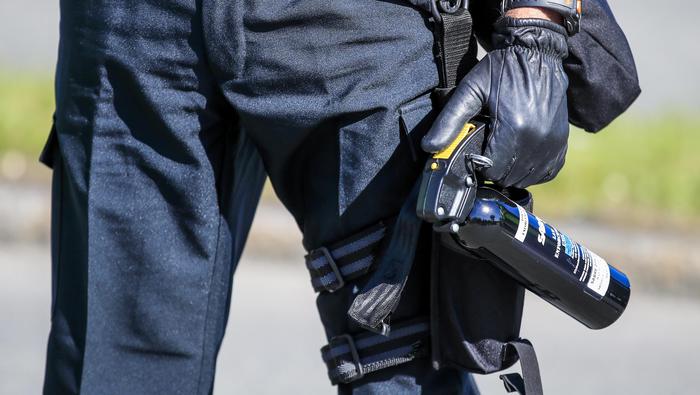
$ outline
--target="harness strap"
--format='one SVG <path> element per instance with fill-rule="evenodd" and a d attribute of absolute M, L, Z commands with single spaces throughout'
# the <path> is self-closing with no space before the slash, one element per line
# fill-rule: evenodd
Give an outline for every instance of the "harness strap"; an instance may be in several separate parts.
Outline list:
<path fill-rule="evenodd" d="M 519 356 L 523 377 L 516 373 L 505 374 L 498 377 L 503 381 L 506 391 L 509 393 L 516 392 L 521 395 L 543 395 L 543 390 L 538 362 L 533 346 L 527 339 L 521 339 L 520 340 L 512 341 L 506 344 L 507 351 L 513 351 Z M 509 354 L 507 352 L 503 355 Z"/>
<path fill-rule="evenodd" d="M 367 273 L 373 265 L 381 242 L 386 233 L 386 226 L 381 222 L 350 237 L 335 243 L 330 247 L 322 247 L 312 250 L 305 256 L 306 266 L 310 273 L 312 286 L 316 292 L 333 292 L 342 288 L 346 282 L 360 277 Z"/>
<path fill-rule="evenodd" d="M 428 356 L 429 340 L 429 320 L 426 316 L 393 325 L 391 333 L 387 336 L 366 332 L 356 336 L 346 334 L 333 337 L 328 345 L 324 346 L 321 350 L 323 359 L 327 366 L 330 380 L 334 384 L 352 382 L 361 378 L 366 374 L 379 370 L 408 362 L 420 357 Z"/>
<path fill-rule="evenodd" d="M 473 22 L 471 15 L 466 7 L 466 0 L 460 6 L 450 12 L 438 12 L 436 5 L 433 18 L 434 26 L 433 30 L 436 48 L 436 62 L 438 67 L 439 85 L 433 91 L 433 96 L 438 107 L 442 107 L 446 103 L 454 89 L 459 82 L 476 63 L 476 41 L 471 39 Z"/>
<path fill-rule="evenodd" d="M 390 316 L 396 308 L 412 267 L 415 255 L 417 242 L 423 222 L 416 214 L 417 198 L 419 192 L 421 179 L 418 179 L 403 205 L 394 225 L 386 248 L 382 253 L 375 270 L 353 301 L 348 311 L 350 319 L 365 329 L 384 335 L 388 335 L 390 328 L 389 323 Z"/>
<path fill-rule="evenodd" d="M 376 333 L 387 334 L 390 328 L 389 318 L 397 306 L 412 265 L 417 241 L 422 222 L 416 215 L 417 197 L 421 181 L 420 177 L 403 206 L 391 235 L 387 249 L 383 253 L 377 268 L 369 280 L 354 300 L 348 312 L 349 317 L 357 324 Z M 439 102 L 444 102 L 471 65 L 469 53 L 471 46 L 472 19 L 467 8 L 457 8 L 448 12 L 439 12 L 433 18 L 436 25 L 434 30 L 438 52 L 437 59 L 440 81 L 440 85 L 435 92 Z"/>
<path fill-rule="evenodd" d="M 440 88 L 450 89 L 455 87 L 471 67 L 471 59 L 466 56 L 469 52 L 471 45 L 472 23 L 472 19 L 468 9 L 460 8 L 453 13 L 440 13 L 441 21 L 436 22 L 434 33 L 436 37 L 436 43 L 438 46 L 438 63 L 440 79 Z"/>

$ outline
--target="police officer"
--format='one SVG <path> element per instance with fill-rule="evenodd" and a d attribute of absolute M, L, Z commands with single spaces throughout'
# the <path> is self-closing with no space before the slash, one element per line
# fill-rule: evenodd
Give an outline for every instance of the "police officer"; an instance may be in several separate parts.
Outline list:
<path fill-rule="evenodd" d="M 266 175 L 302 231 L 321 318 L 330 342 L 323 350 L 331 378 L 343 393 L 477 393 L 468 371 L 444 362 L 438 370 L 429 357 L 430 324 L 421 317 L 431 316 L 430 275 L 431 236 L 425 228 L 415 238 L 412 268 L 398 304 L 391 310 L 391 331 L 378 334 L 347 316 L 348 309 L 400 224 L 397 218 L 428 154 L 444 147 L 454 136 L 455 127 L 483 110 L 491 115 L 493 124 L 485 152 L 495 163 L 485 176 L 502 186 L 525 186 L 552 180 L 564 163 L 569 121 L 595 132 L 627 108 L 639 92 L 634 64 L 623 35 L 604 0 L 584 0 L 582 11 L 566 1 L 473 1 L 474 34 L 490 52 L 466 75 L 438 116 L 430 94 L 439 81 L 434 49 L 435 3 L 431 0 L 279 1 L 281 0 L 62 1 L 54 126 L 41 160 L 54 168 L 52 234 L 53 300 L 44 389 L 46 394 L 206 394 L 212 391 L 216 358 L 227 321 L 232 279 Z M 581 16 L 581 34 L 570 23 Z"/>

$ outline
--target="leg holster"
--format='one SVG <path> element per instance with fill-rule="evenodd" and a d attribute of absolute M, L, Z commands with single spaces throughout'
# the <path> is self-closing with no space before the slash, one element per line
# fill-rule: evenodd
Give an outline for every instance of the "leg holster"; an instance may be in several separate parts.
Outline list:
<path fill-rule="evenodd" d="M 431 354 L 434 368 L 449 367 L 476 373 L 489 373 L 505 369 L 520 359 L 526 376 L 525 384 L 518 374 L 502 376 L 508 390 L 533 395 L 541 393 L 537 364 L 531 344 L 519 338 L 524 294 L 524 289 L 513 280 L 488 262 L 473 255 L 453 242 L 449 235 L 434 233 L 429 225 L 415 220 L 417 189 L 407 201 L 397 218 L 366 229 L 330 245 L 314 249 L 305 257 L 313 288 L 320 294 L 316 302 L 330 343 L 321 350 L 332 383 L 350 383 L 374 371 L 402 364 Z M 436 54 L 440 83 L 433 93 L 437 108 L 445 102 L 460 79 L 476 63 L 475 42 L 471 38 L 471 18 L 465 6 L 449 7 L 453 2 L 439 2 L 446 4 L 435 5 L 433 16 Z M 519 201 L 522 206 L 531 207 L 530 196 L 526 201 Z"/>
<path fill-rule="evenodd" d="M 531 342 L 520 338 L 520 330 L 524 299 L 524 288 L 511 277 L 491 264 L 489 260 L 478 257 L 455 242 L 452 233 L 433 233 L 431 272 L 431 317 L 432 357 L 434 365 L 439 368 L 445 366 L 460 368 L 476 373 L 486 374 L 504 370 L 520 360 L 524 377 L 516 373 L 500 376 L 508 392 L 532 395 L 542 393 L 538 364 Z M 533 205 L 532 196 L 528 193 L 516 202 L 531 212 Z"/>
<path fill-rule="evenodd" d="M 367 330 L 348 318 L 347 311 L 357 293 L 375 273 L 391 235 L 401 232 L 392 220 L 368 228 L 336 243 L 313 250 L 305 257 L 312 285 L 319 294 L 317 303 L 330 343 L 322 348 L 322 356 L 332 383 L 351 383 L 370 373 L 431 355 L 434 368 L 454 368 L 475 373 L 487 374 L 508 368 L 520 359 L 525 380 L 517 374 L 502 375 L 506 389 L 532 395 L 542 393 L 537 362 L 531 343 L 519 337 L 525 289 L 486 260 L 476 256 L 454 242 L 451 235 L 433 232 L 429 224 L 422 227 L 413 265 L 398 307 L 393 313 L 390 330 L 382 334 Z M 531 195 L 517 202 L 531 211 L 532 205 Z"/>

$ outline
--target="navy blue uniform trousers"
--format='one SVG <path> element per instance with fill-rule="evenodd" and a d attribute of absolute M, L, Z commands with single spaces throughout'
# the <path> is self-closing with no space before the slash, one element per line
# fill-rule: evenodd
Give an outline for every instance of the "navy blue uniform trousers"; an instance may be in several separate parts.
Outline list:
<path fill-rule="evenodd" d="M 340 1 L 250 0 L 90 0 L 61 0 L 60 46 L 56 77 L 56 109 L 54 127 L 43 160 L 54 168 L 52 239 L 53 284 L 52 325 L 49 337 L 44 392 L 50 394 L 206 394 L 212 391 L 216 358 L 227 321 L 232 276 L 241 253 L 266 175 L 302 230 L 306 249 L 335 241 L 397 213 L 424 162 L 418 144 L 433 115 L 429 93 L 439 80 L 432 53 L 433 38 L 424 13 L 401 1 L 367 0 Z M 470 375 L 454 370 L 433 371 L 427 358 L 372 374 L 338 390 L 344 393 L 473 393 Z M 428 303 L 427 257 L 420 255 L 415 274 L 396 317 L 425 315 Z M 318 298 L 322 319 L 329 337 L 351 331 L 346 315 L 350 291 Z"/>

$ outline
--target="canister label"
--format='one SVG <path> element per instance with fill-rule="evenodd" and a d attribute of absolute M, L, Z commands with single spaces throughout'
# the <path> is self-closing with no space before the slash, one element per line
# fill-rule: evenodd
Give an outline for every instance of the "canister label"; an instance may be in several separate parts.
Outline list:
<path fill-rule="evenodd" d="M 596 254 L 574 241 L 566 235 L 527 211 L 516 203 L 515 207 L 503 205 L 512 214 L 511 221 L 517 221 L 517 226 L 512 226 L 513 237 L 543 255 L 548 256 L 573 275 L 578 281 L 586 284 L 588 289 L 595 293 L 600 298 L 604 297 L 608 289 L 611 275 L 610 268 L 606 261 Z"/>

